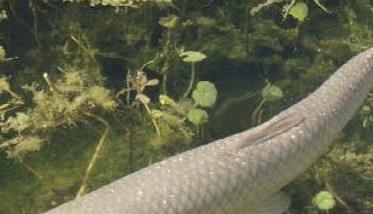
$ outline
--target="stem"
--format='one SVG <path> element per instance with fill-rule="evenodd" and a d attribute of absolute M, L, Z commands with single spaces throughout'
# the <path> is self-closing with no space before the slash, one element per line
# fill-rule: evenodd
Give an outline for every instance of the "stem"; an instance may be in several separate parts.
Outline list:
<path fill-rule="evenodd" d="M 75 198 L 79 198 L 85 191 L 88 183 L 91 172 L 98 158 L 98 155 L 101 149 L 106 141 L 108 135 L 111 130 L 111 128 L 109 124 L 106 120 L 99 116 L 93 114 L 87 113 L 84 114 L 95 119 L 100 122 L 105 126 L 105 130 L 100 139 L 95 149 L 95 151 L 86 169 L 82 183 L 77 194 Z"/>
<path fill-rule="evenodd" d="M 129 89 L 131 88 L 131 84 L 130 79 L 129 80 L 131 73 L 130 75 L 130 70 L 127 71 L 126 80 L 126 88 Z M 131 90 L 128 90 L 126 95 L 126 99 L 127 105 L 130 105 L 130 94 Z"/>
<path fill-rule="evenodd" d="M 131 130 L 127 128 L 126 131 L 126 136 L 129 149 L 128 154 L 128 164 L 130 172 L 133 172 L 133 152 L 134 148 L 133 144 L 131 140 L 132 136 L 132 134 Z"/>
<path fill-rule="evenodd" d="M 198 138 L 199 140 L 203 138 L 203 125 L 197 125 L 196 128 L 196 136 L 195 134 L 197 140 Z"/>
<path fill-rule="evenodd" d="M 255 109 L 252 115 L 252 126 L 257 125 L 258 121 L 257 118 L 258 120 L 258 115 L 260 110 L 261 110 L 262 107 L 265 102 L 265 99 L 262 99 L 261 101 Z"/>
<path fill-rule="evenodd" d="M 45 180 L 44 179 L 44 178 L 39 172 L 26 162 L 25 162 L 23 158 L 19 158 L 19 162 L 26 168 L 26 170 L 36 177 L 38 179 L 41 181 Z"/>
<path fill-rule="evenodd" d="M 195 78 L 195 64 L 193 61 L 191 64 L 191 75 L 189 85 L 183 96 L 182 95 L 182 100 L 186 98 L 190 93 L 193 87 L 194 82 Z"/>
<path fill-rule="evenodd" d="M 333 195 L 337 202 L 338 203 L 344 208 L 350 211 L 352 211 L 352 208 L 339 196 L 330 183 L 326 182 L 326 189 Z"/>
<path fill-rule="evenodd" d="M 246 13 L 244 24 L 244 32 L 243 30 L 245 45 L 246 58 L 249 60 L 249 46 L 250 42 L 249 44 L 248 28 L 250 13 L 249 8 L 250 10 L 249 3 L 248 1 L 246 8 L 245 9 L 245 15 Z"/>
<path fill-rule="evenodd" d="M 167 35 L 167 40 L 166 42 L 164 51 L 165 61 L 164 65 L 162 69 L 163 78 L 162 79 L 162 90 L 163 94 L 167 95 L 167 83 L 170 67 L 170 60 L 173 60 L 170 58 L 171 50 L 171 41 L 172 39 L 171 30 L 168 30 Z"/>
<path fill-rule="evenodd" d="M 150 109 L 146 103 L 143 103 L 144 106 L 149 115 L 154 126 L 157 133 L 158 137 L 162 137 L 161 136 L 160 130 L 158 125 L 154 119 L 151 115 L 151 113 Z"/>
<path fill-rule="evenodd" d="M 33 34 L 36 42 L 38 46 L 42 46 L 41 45 L 38 35 L 38 31 L 37 18 L 37 12 L 35 8 L 35 6 L 33 0 L 29 0 L 29 6 L 31 10 L 32 14 L 33 25 L 33 29 L 31 31 Z"/>
<path fill-rule="evenodd" d="M 164 68 L 162 74 L 163 72 L 162 88 L 162 90 L 163 94 L 167 96 L 167 89 L 168 73 L 168 64 L 167 62 Z"/>

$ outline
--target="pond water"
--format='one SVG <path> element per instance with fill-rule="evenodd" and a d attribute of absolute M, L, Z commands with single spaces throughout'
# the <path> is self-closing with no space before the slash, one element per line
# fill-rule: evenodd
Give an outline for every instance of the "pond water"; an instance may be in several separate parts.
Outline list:
<path fill-rule="evenodd" d="M 74 198 L 79 194 L 89 192 L 162 159 L 258 125 L 310 94 L 340 66 L 356 54 L 371 47 L 373 43 L 373 2 L 368 0 L 352 1 L 258 1 L 235 0 L 231 1 L 188 1 L 184 0 L 164 1 L 77 1 L 25 1 L 3 0 L 0 4 L 0 110 L 1 117 L 0 150 L 0 213 L 19 214 L 42 213 Z M 373 213 L 373 96 L 370 95 L 327 153 L 305 173 L 284 189 L 293 201 L 288 213 Z M 322 190 L 332 195 L 330 199 L 323 197 L 317 202 L 316 197 Z"/>

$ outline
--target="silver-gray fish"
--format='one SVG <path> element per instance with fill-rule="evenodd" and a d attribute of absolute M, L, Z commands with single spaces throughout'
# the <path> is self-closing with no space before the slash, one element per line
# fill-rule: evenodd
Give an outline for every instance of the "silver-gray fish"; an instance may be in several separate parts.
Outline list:
<path fill-rule="evenodd" d="M 46 213 L 51 214 L 79 214 L 83 213 L 130 214 L 263 214 L 283 213 L 289 206 L 290 200 L 281 192 L 282 188 L 306 170 L 326 151 L 333 140 L 341 130 L 353 116 L 354 112 L 358 109 L 373 86 L 373 47 L 351 59 L 336 71 L 321 87 L 304 99 L 259 126 L 190 150 L 149 166 L 90 193 L 80 198 L 64 204 Z"/>

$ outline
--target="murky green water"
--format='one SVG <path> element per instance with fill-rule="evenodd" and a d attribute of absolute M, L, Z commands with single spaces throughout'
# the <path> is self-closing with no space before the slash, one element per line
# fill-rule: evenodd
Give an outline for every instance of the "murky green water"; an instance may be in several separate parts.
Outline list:
<path fill-rule="evenodd" d="M 2 0 L 0 4 L 1 15 L 0 30 L 0 110 L 1 117 L 0 188 L 0 213 L 40 213 L 74 198 L 82 186 L 90 191 L 159 160 L 213 140 L 247 129 L 271 117 L 310 93 L 322 83 L 335 69 L 357 53 L 373 45 L 373 4 L 370 0 L 348 1 L 292 1 L 267 1 L 268 5 L 258 7 L 263 1 L 213 1 L 152 1 L 140 5 L 126 1 L 110 1 L 126 3 L 126 6 L 101 6 L 100 1 L 92 8 L 87 1 L 76 2 Z M 334 147 L 312 168 L 286 188 L 293 201 L 289 213 L 327 213 L 318 209 L 313 201 L 316 194 L 324 190 L 332 193 L 336 204 L 328 213 L 373 213 L 373 131 L 373 97 L 370 97 L 338 139 Z M 262 99 L 261 92 L 268 83 L 274 86 L 283 93 L 260 106 Z M 208 81 L 214 84 L 216 92 L 210 88 L 198 89 L 199 81 Z M 92 158 L 100 141 L 102 145 L 96 158 Z M 210 96 L 198 97 L 199 90 L 203 90 Z M 196 52 L 208 57 L 204 59 L 196 57 Z M 89 163 L 93 164 L 92 171 L 86 172 Z M 160 95 L 167 95 L 166 100 L 159 100 Z M 48 72 L 49 78 L 43 78 L 44 72 Z M 82 179 L 88 175 L 87 183 Z"/>

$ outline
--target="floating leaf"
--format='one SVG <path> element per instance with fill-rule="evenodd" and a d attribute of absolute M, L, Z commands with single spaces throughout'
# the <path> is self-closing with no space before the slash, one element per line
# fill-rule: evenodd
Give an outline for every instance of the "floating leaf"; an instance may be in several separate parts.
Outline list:
<path fill-rule="evenodd" d="M 192 109 L 193 109 L 194 104 L 195 104 L 192 99 L 188 98 L 187 98 L 183 100 L 179 102 L 178 101 L 176 108 L 177 112 L 181 113 L 181 114 L 185 115 Z"/>
<path fill-rule="evenodd" d="M 208 57 L 204 54 L 200 52 L 194 51 L 185 51 L 178 55 L 182 58 L 182 59 L 184 62 L 193 63 L 202 61 Z"/>
<path fill-rule="evenodd" d="M 159 80 L 157 79 L 153 79 L 149 80 L 146 84 L 146 86 L 155 86 L 159 84 Z"/>
<path fill-rule="evenodd" d="M 137 96 L 136 94 L 136 99 L 140 101 L 140 102 L 144 104 L 148 104 L 150 102 L 150 98 L 143 94 L 138 94 Z"/>
<path fill-rule="evenodd" d="M 266 86 L 262 91 L 262 96 L 265 101 L 275 101 L 281 99 L 283 97 L 283 93 L 281 89 L 279 87 L 269 83 L 268 81 Z"/>
<path fill-rule="evenodd" d="M 304 3 L 298 2 L 300 3 L 296 3 L 293 7 L 290 8 L 289 13 L 291 15 L 299 21 L 303 22 L 308 15 L 308 6 Z"/>
<path fill-rule="evenodd" d="M 199 126 L 207 122 L 208 120 L 208 115 L 206 111 L 198 108 L 194 108 L 188 113 L 187 117 L 190 122 L 197 126 Z"/>
<path fill-rule="evenodd" d="M 368 113 L 372 110 L 371 109 L 369 105 L 365 105 L 361 108 L 361 112 L 364 113 Z"/>
<path fill-rule="evenodd" d="M 161 105 L 175 106 L 177 105 L 175 101 L 171 98 L 166 95 L 160 95 L 159 97 L 159 101 Z"/>
<path fill-rule="evenodd" d="M 0 93 L 3 91 L 7 91 L 11 90 L 9 88 L 9 84 L 7 78 L 4 76 L 0 76 Z"/>
<path fill-rule="evenodd" d="M 212 27 L 216 25 L 216 20 L 208 17 L 202 16 L 195 18 L 195 21 L 197 25 L 205 27 Z"/>
<path fill-rule="evenodd" d="M 335 207 L 335 200 L 333 196 L 330 192 L 326 191 L 321 191 L 314 197 L 313 202 L 320 210 L 327 211 Z"/>
<path fill-rule="evenodd" d="M 208 81 L 201 81 L 197 83 L 196 87 L 192 93 L 192 97 L 196 103 L 202 106 L 203 107 L 211 107 L 215 104 L 217 97 L 217 92 L 216 88 L 214 84 Z"/>
<path fill-rule="evenodd" d="M 162 26 L 166 28 L 171 29 L 175 28 L 178 24 L 180 19 L 178 16 L 175 15 L 171 15 L 166 17 L 161 17 L 158 23 Z"/>

